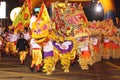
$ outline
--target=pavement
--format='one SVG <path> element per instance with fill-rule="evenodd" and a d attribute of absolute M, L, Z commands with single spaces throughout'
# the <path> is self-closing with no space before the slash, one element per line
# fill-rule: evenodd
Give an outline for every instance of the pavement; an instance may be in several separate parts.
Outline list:
<path fill-rule="evenodd" d="M 45 73 L 41 72 L 36 72 L 36 71 L 32 73 L 29 69 L 29 68 L 31 61 L 31 57 L 29 56 L 27 56 L 26 60 L 24 64 L 25 65 L 20 65 L 18 55 L 17 57 L 9 56 L 2 56 L 1 60 L 0 61 L 0 80 L 120 80 L 120 59 L 103 60 L 100 62 L 93 64 L 95 65 L 89 66 L 91 68 L 88 70 L 81 70 L 77 62 L 72 66 L 70 68 L 70 72 L 68 73 L 64 73 L 62 69 L 60 68 L 62 67 L 60 63 L 59 62 L 56 66 L 56 70 L 53 73 L 53 74 L 49 76 L 45 75 Z"/>

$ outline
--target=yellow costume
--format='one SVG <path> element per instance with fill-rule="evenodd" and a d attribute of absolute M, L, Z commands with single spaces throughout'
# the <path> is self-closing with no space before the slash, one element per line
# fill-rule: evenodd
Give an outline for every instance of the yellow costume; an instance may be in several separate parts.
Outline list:
<path fill-rule="evenodd" d="M 33 38 L 32 40 L 31 38 L 30 45 L 31 50 L 32 60 L 30 68 L 33 73 L 34 66 L 35 67 L 36 66 L 37 67 L 37 71 L 40 71 L 40 67 L 42 66 L 42 52 L 41 51 L 42 47 L 38 44 L 36 42 Z"/>
<path fill-rule="evenodd" d="M 24 61 L 26 57 L 27 52 L 25 51 L 20 51 L 19 53 L 20 57 L 20 61 Z"/>
<path fill-rule="evenodd" d="M 32 64 L 36 64 L 34 65 L 37 66 L 41 64 L 42 62 L 42 54 L 41 49 L 37 48 L 39 49 L 32 49 Z"/>

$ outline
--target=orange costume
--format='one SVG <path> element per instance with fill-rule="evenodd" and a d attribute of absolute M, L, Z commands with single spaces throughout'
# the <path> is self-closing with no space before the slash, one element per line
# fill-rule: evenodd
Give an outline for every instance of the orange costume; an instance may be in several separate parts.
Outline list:
<path fill-rule="evenodd" d="M 89 69 L 88 64 L 92 64 L 91 53 L 89 45 L 88 41 L 87 43 L 86 41 L 85 45 L 83 45 L 80 49 L 81 54 L 80 52 L 79 55 L 79 61 L 78 59 L 79 65 L 80 65 L 82 70 L 86 70 Z"/>
<path fill-rule="evenodd" d="M 110 53 L 111 44 L 109 39 L 107 38 L 105 38 L 104 41 L 104 45 L 103 56 L 102 54 L 103 59 L 110 59 L 110 55 L 111 51 Z"/>
<path fill-rule="evenodd" d="M 100 50 L 99 46 L 100 46 L 98 38 L 92 37 L 90 38 L 92 39 L 90 39 L 92 43 L 93 47 L 94 58 L 93 56 L 94 62 L 96 62 L 101 61 L 101 57 Z"/>

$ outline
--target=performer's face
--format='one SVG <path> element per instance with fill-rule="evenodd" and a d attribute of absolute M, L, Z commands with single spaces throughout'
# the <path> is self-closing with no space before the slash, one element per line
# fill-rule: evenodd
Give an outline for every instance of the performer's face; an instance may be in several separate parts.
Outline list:
<path fill-rule="evenodd" d="M 24 38 L 24 34 L 23 33 L 20 37 L 20 38 Z"/>
<path fill-rule="evenodd" d="M 27 30 L 24 30 L 24 33 L 27 33 Z"/>

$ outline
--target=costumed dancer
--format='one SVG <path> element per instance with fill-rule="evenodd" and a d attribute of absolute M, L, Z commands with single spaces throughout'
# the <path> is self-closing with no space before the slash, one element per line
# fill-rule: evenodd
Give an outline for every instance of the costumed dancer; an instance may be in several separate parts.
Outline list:
<path fill-rule="evenodd" d="M 29 33 L 27 28 L 25 28 L 24 31 L 24 38 L 28 41 L 28 45 L 30 43 L 30 39 L 31 39 L 30 33 Z M 27 52 L 28 54 L 30 50 L 27 48 Z"/>
<path fill-rule="evenodd" d="M 36 44 L 39 45 L 39 53 L 40 53 L 41 53 L 41 48 L 42 46 L 44 60 L 43 63 L 44 63 L 43 70 L 44 68 L 43 72 L 46 72 L 47 75 L 53 74 L 52 73 L 54 65 L 55 61 L 54 63 L 53 52 L 53 46 L 52 42 L 49 38 L 48 35 L 50 34 L 49 31 L 51 27 L 51 21 L 49 15 L 47 11 L 47 9 L 44 3 L 42 3 L 40 11 L 36 20 L 34 20 L 35 16 L 34 15 L 31 19 L 33 18 L 33 20 L 31 20 L 31 27 L 30 27 L 32 32 L 32 36 L 31 34 L 32 39 L 35 39 Z M 41 57 L 40 56 L 40 54 L 39 55 L 39 57 L 38 55 L 40 61 L 39 60 L 40 64 L 42 63 L 42 60 L 41 60 L 40 59 L 41 58 L 42 59 L 42 54 L 41 55 Z M 31 66 L 31 70 L 33 71 L 33 67 L 32 65 L 34 64 L 35 60 L 34 62 L 32 61 L 33 63 Z M 32 55 L 34 52 L 34 55 L 36 51 L 33 52 L 32 50 Z M 34 47 L 36 47 L 35 45 Z M 35 59 L 37 59 L 36 57 Z"/>
<path fill-rule="evenodd" d="M 93 58 L 91 58 L 95 55 L 91 55 L 90 45 L 89 42 L 86 42 L 85 45 L 80 48 L 80 52 L 82 53 L 79 53 L 79 60 L 78 60 L 82 70 L 86 70 L 89 69 L 88 64 L 92 65 L 94 62 Z"/>
<path fill-rule="evenodd" d="M 106 60 L 110 59 L 111 55 L 111 53 L 113 56 L 114 54 L 112 54 L 112 49 L 111 41 L 113 41 L 111 39 L 113 35 L 114 31 L 113 27 L 114 25 L 113 21 L 111 20 L 113 19 L 108 19 L 104 20 L 101 27 L 102 27 L 102 30 L 101 30 L 104 35 L 104 47 L 102 57 L 104 59 L 108 59 Z"/>
<path fill-rule="evenodd" d="M 25 28 L 24 31 L 24 37 L 29 43 L 30 41 L 30 37 L 31 39 L 30 33 L 29 33 L 27 28 Z"/>
<path fill-rule="evenodd" d="M 16 46 L 16 42 L 18 38 L 17 34 L 14 34 L 14 30 L 12 28 L 8 34 L 7 34 L 5 39 L 6 41 L 6 45 L 5 52 L 6 50 L 6 55 L 12 54 L 12 55 L 16 56 L 16 51 L 17 53 Z"/>
<path fill-rule="evenodd" d="M 70 40 L 63 40 L 58 43 L 54 41 L 53 44 L 59 51 L 60 59 L 61 63 L 63 67 L 62 68 L 66 74 L 67 73 L 71 70 L 70 69 L 71 55 L 70 52 L 72 51 L 73 47 L 73 42 Z"/>
<path fill-rule="evenodd" d="M 94 55 L 93 57 L 94 63 L 100 61 L 101 61 L 101 57 L 100 50 L 99 45 L 100 47 L 99 39 L 97 38 L 97 34 L 96 36 L 92 36 L 90 39 L 92 43 L 93 47 L 93 51 Z"/>
<path fill-rule="evenodd" d="M 36 18 L 37 20 L 37 15 L 34 13 L 33 13 L 30 19 L 30 26 L 29 26 L 32 32 L 31 37 L 32 37 L 30 41 L 30 54 L 32 57 L 32 61 L 30 67 L 31 72 L 34 72 L 34 68 L 36 67 L 37 72 L 41 72 L 42 60 L 43 62 L 42 55 L 42 47 L 37 41 L 36 35 L 37 36 L 39 36 L 39 32 L 40 33 L 38 29 L 38 26 L 41 25 L 37 23 Z"/>
<path fill-rule="evenodd" d="M 111 51 L 110 52 L 111 45 L 110 40 L 106 37 L 108 36 L 105 36 L 104 41 L 104 45 L 102 57 L 104 59 L 108 59 L 106 60 L 110 59 L 110 55 Z"/>
<path fill-rule="evenodd" d="M 77 56 L 76 57 L 77 51 L 77 45 L 75 44 L 77 44 L 75 39 L 72 33 L 71 36 L 66 38 L 66 40 L 72 41 L 73 45 L 73 47 L 71 51 L 68 53 L 70 53 L 70 57 L 71 63 L 70 61 L 72 67 L 75 63 L 75 60 Z"/>
<path fill-rule="evenodd" d="M 42 47 L 37 43 L 36 43 L 35 39 L 32 38 L 30 41 L 30 46 L 32 58 L 32 62 L 30 66 L 30 69 L 32 73 L 34 71 L 34 67 L 36 67 L 37 72 L 41 72 L 40 68 L 42 65 L 42 51 L 41 53 Z"/>
<path fill-rule="evenodd" d="M 118 38 L 117 36 L 118 43 L 119 41 L 118 48 L 118 53 L 119 57 L 117 58 L 120 58 L 120 35 Z"/>
<path fill-rule="evenodd" d="M 111 45 L 110 50 L 111 48 L 111 52 L 110 56 L 114 59 L 119 59 L 120 58 L 120 54 L 119 49 L 120 47 L 119 46 L 120 42 L 119 44 L 119 40 L 118 36 L 115 35 L 109 39 L 111 39 Z"/>
<path fill-rule="evenodd" d="M 53 48 L 53 52 L 54 64 L 53 71 L 55 71 L 55 68 L 57 63 L 60 59 L 59 52 L 55 47 L 56 46 L 53 46 L 54 50 Z M 56 33 L 52 30 L 48 31 L 51 32 L 48 34 L 51 34 L 47 37 L 50 37 L 48 38 L 52 40 L 50 41 L 55 41 L 53 40 L 58 41 L 59 41 L 58 35 L 56 35 Z"/>
<path fill-rule="evenodd" d="M 75 60 L 77 56 L 77 45 L 75 44 L 77 44 L 75 39 L 72 37 L 73 38 L 68 40 L 72 40 L 73 44 L 73 48 L 71 52 L 71 65 L 74 65 L 76 61 Z"/>
<path fill-rule="evenodd" d="M 93 51 L 93 47 L 91 42 L 89 38 L 89 37 L 91 34 L 91 33 L 88 28 L 83 27 L 79 27 L 75 29 L 74 32 L 76 40 L 77 46 L 77 52 L 79 57 L 78 61 L 80 66 L 82 70 L 88 70 L 89 69 L 88 64 L 92 65 L 94 63 L 93 56 L 94 56 Z"/>
<path fill-rule="evenodd" d="M 117 43 L 118 41 L 117 46 L 117 59 L 120 59 L 120 35 L 117 35 L 116 37 Z"/>
<path fill-rule="evenodd" d="M 5 29 L 2 35 L 3 39 L 3 45 L 2 43 L 3 49 L 5 52 L 5 54 L 7 54 L 6 51 L 6 45 L 7 41 L 6 38 L 8 34 L 8 30 Z"/>
<path fill-rule="evenodd" d="M 117 53 L 119 59 L 120 57 L 120 29 L 117 29 L 116 39 L 118 43 L 118 49 L 117 51 L 118 55 Z"/>
<path fill-rule="evenodd" d="M 20 33 L 20 39 L 17 40 L 17 44 L 16 47 L 19 53 L 20 57 L 20 64 L 23 65 L 26 58 L 27 51 L 27 47 L 28 49 L 29 47 L 28 43 L 26 39 L 24 39 L 24 34 L 22 33 Z"/>
<path fill-rule="evenodd" d="M 10 51 L 15 57 L 17 52 L 16 47 L 16 43 L 18 39 L 18 37 L 16 33 L 14 33 L 14 29 L 11 29 L 10 32 L 11 33 L 10 36 Z"/>
<path fill-rule="evenodd" d="M 10 54 L 10 32 L 9 31 L 5 31 L 4 35 L 5 33 L 4 37 L 5 41 L 5 52 L 7 56 Z"/>
<path fill-rule="evenodd" d="M 43 70 L 44 68 L 43 72 L 46 72 L 46 75 L 51 75 L 53 71 L 53 69 L 55 65 L 54 56 L 53 58 L 54 53 L 53 55 L 54 49 L 52 40 L 48 39 L 48 41 L 46 42 L 44 42 L 43 51 L 44 60 L 43 63 L 44 63 Z M 47 38 L 46 39 L 47 41 Z"/>
<path fill-rule="evenodd" d="M 110 42 L 111 44 L 110 49 L 110 53 L 111 51 L 110 56 L 114 59 L 119 59 L 120 58 L 119 54 L 118 50 L 119 52 L 119 41 L 117 41 L 117 31 L 118 31 L 116 27 L 114 25 L 111 30 L 111 33 L 109 35 L 111 36 L 107 37 L 111 40 Z"/>
<path fill-rule="evenodd" d="M 110 57 L 113 57 L 111 58 L 116 59 L 117 57 L 117 44 L 114 42 L 110 40 Z"/>

